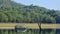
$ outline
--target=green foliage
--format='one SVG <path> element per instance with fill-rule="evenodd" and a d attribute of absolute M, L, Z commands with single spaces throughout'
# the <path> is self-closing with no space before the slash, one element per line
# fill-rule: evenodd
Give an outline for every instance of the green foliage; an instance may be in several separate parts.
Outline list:
<path fill-rule="evenodd" d="M 60 21 L 60 14 L 59 16 L 60 12 L 59 10 L 50 10 L 43 7 L 36 6 L 32 5 L 28 6 L 21 4 L 15 2 L 10 0 L 0 0 L 0 22 L 13 22 L 26 23 L 35 23 L 39 22 L 44 23 L 58 23 L 59 22 L 60 23 L 59 19 Z"/>

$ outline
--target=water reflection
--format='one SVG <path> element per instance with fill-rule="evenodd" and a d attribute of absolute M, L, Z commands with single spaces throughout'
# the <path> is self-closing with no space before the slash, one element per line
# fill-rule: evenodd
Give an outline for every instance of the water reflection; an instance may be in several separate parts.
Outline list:
<path fill-rule="evenodd" d="M 60 34 L 60 29 L 56 29 L 56 34 Z"/>
<path fill-rule="evenodd" d="M 41 34 L 56 34 L 56 29 L 41 29 Z"/>

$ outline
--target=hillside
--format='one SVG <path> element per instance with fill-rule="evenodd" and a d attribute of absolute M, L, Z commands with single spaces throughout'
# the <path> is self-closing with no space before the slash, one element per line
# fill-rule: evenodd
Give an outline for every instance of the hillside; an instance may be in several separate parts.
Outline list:
<path fill-rule="evenodd" d="M 18 3 L 15 2 L 10 0 L 0 0 L 0 22 L 10 22 L 23 23 L 39 23 L 37 22 L 42 23 L 60 23 L 60 11 L 58 10 L 52 10 L 42 7 L 32 5 L 28 6 Z"/>

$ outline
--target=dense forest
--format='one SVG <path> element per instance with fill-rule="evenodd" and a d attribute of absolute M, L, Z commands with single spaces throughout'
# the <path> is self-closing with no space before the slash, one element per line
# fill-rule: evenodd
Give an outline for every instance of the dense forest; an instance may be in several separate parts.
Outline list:
<path fill-rule="evenodd" d="M 39 23 L 37 22 L 42 23 L 60 23 L 60 11 L 59 10 L 55 10 L 53 9 L 51 10 L 43 7 L 32 5 L 34 4 L 29 5 L 29 6 L 18 3 L 15 2 L 10 0 L 0 0 L 0 22 L 10 22 L 23 23 Z"/>

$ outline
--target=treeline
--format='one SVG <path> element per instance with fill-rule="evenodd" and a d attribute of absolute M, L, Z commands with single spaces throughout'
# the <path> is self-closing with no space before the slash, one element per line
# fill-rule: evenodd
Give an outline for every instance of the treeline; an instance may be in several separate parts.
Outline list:
<path fill-rule="evenodd" d="M 43 7 L 36 6 L 32 5 L 28 6 L 16 3 L 17 2 L 10 1 L 12 0 L 6 1 L 5 0 L 1 1 L 3 0 L 0 0 L 0 22 L 11 22 L 24 23 L 39 23 L 37 22 L 42 23 L 60 23 L 60 11 L 58 10 L 53 10 L 47 9 Z M 4 4 L 3 1 L 5 2 Z"/>

